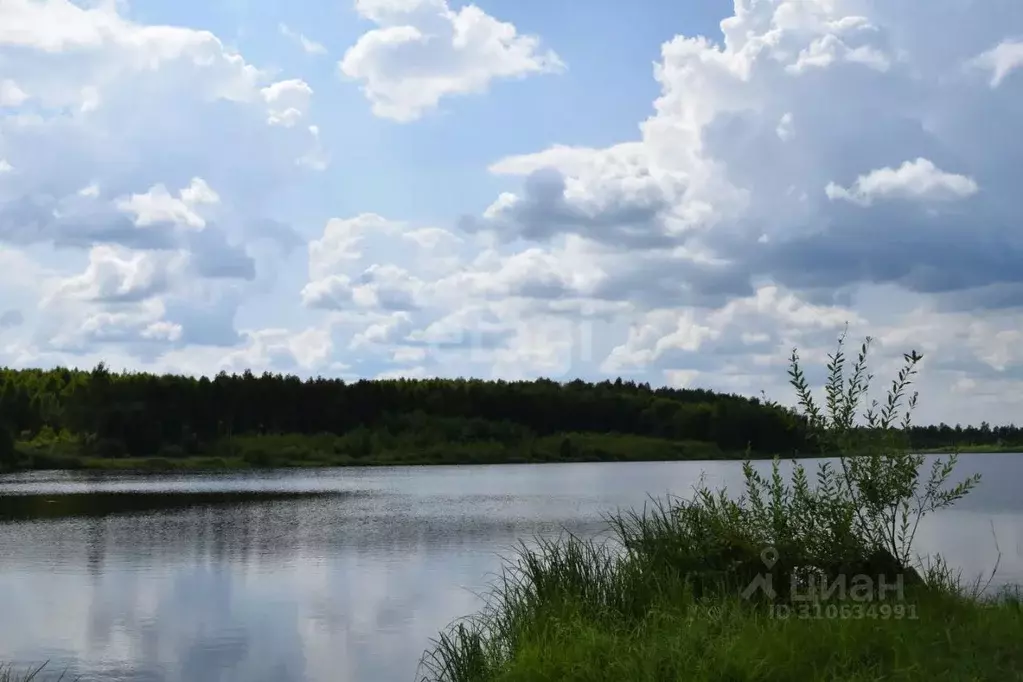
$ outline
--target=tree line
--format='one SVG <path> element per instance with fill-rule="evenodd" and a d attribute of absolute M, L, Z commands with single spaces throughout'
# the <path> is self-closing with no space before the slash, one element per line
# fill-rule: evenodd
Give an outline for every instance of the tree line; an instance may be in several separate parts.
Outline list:
<path fill-rule="evenodd" d="M 712 443 L 727 453 L 749 449 L 762 454 L 812 454 L 815 445 L 807 439 L 804 421 L 793 411 L 758 399 L 700 389 L 677 389 L 621 380 L 591 383 L 578 380 L 566 383 L 545 379 L 506 382 L 473 379 L 377 380 L 306 379 L 278 374 L 219 374 L 212 378 L 130 372 L 112 373 L 102 363 L 90 371 L 74 369 L 0 369 L 0 454 L 15 441 L 26 441 L 48 432 L 74 440 L 84 453 L 100 457 L 185 456 L 208 452 L 211 444 L 238 436 L 293 434 L 349 434 L 355 431 L 440 429 L 446 438 L 466 440 L 499 440 L 503 438 L 546 437 L 563 433 L 612 433 L 671 440 Z M 1022 430 L 1014 426 L 992 427 L 985 423 L 978 427 L 916 426 L 908 436 L 918 448 L 1023 443 Z"/>

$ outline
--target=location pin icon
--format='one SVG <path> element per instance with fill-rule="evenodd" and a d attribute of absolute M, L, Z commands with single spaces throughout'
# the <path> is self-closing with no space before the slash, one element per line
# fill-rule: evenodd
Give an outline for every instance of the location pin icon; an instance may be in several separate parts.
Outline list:
<path fill-rule="evenodd" d="M 772 546 L 767 546 L 761 553 L 761 558 L 763 562 L 769 570 L 777 563 L 779 556 L 778 550 Z"/>

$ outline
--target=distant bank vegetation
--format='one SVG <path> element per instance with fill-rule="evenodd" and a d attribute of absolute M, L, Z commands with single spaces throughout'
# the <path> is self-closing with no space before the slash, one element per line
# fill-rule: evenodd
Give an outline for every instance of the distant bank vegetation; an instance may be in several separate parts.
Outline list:
<path fill-rule="evenodd" d="M 212 378 L 111 372 L 102 364 L 89 371 L 70 369 L 0 369 L 0 468 L 69 468 L 79 466 L 252 466 L 375 463 L 442 463 L 534 461 L 715 459 L 750 452 L 755 456 L 815 455 L 818 447 L 808 438 L 806 419 L 795 411 L 752 398 L 697 389 L 656 388 L 627 380 L 561 383 L 546 379 L 516 382 L 457 379 L 358 381 L 263 374 L 219 375 Z M 984 424 L 978 427 L 914 426 L 907 433 L 913 447 L 924 449 L 958 447 L 1010 448 L 1023 442 L 1023 430 L 1013 426 L 995 427 Z"/>

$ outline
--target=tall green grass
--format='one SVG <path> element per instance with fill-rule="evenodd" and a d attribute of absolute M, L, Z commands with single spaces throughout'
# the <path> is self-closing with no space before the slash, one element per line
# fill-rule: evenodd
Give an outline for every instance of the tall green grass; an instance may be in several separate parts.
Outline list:
<path fill-rule="evenodd" d="M 925 470 L 923 457 L 907 452 L 903 438 L 918 398 L 908 392 L 921 356 L 910 353 L 882 403 L 871 403 L 859 414 L 869 389 L 868 340 L 848 367 L 842 340 L 829 360 L 824 406 L 816 404 L 794 351 L 789 374 L 802 412 L 826 453 L 838 456 L 838 464 L 822 463 L 813 477 L 798 463 L 786 481 L 776 460 L 768 477 L 745 463 L 745 488 L 737 495 L 698 486 L 692 498 L 667 498 L 641 510 L 609 515 L 610 537 L 598 541 L 569 536 L 522 546 L 493 587 L 484 610 L 444 631 L 422 658 L 419 678 L 425 682 L 684 680 L 703 681 L 878 680 L 1023 680 L 1023 609 L 1017 592 L 988 596 L 982 583 L 966 584 L 939 557 L 930 562 L 913 554 L 913 541 L 921 518 L 966 496 L 980 480 L 974 476 L 953 484 L 954 455 Z M 856 584 L 862 578 L 868 589 L 835 595 L 812 587 Z M 771 591 L 748 589 L 765 580 Z M 901 588 L 884 593 L 882 584 Z"/>
<path fill-rule="evenodd" d="M 712 529 L 688 517 L 700 504 L 671 499 L 640 512 L 617 514 L 609 519 L 616 530 L 610 539 L 586 540 L 576 537 L 539 540 L 535 546 L 522 545 L 516 559 L 507 565 L 482 613 L 462 620 L 441 635 L 422 660 L 420 680 L 455 682 L 531 680 L 628 681 L 683 680 L 923 680 L 1023 680 L 1023 611 L 1018 593 L 983 594 L 984 584 L 964 582 L 941 564 L 922 565 L 918 582 L 903 576 L 904 594 L 870 602 L 816 600 L 803 604 L 780 595 L 776 601 L 741 598 L 743 587 L 766 570 L 755 548 L 720 541 L 706 533 Z M 780 557 L 772 572 L 777 586 L 796 569 Z M 777 609 L 781 603 L 794 609 L 784 619 Z M 875 576 L 868 564 L 857 569 Z"/>
<path fill-rule="evenodd" d="M 43 672 L 47 668 L 47 664 L 27 668 L 23 670 L 17 670 L 12 666 L 0 664 L 0 682 L 63 682 L 66 678 L 66 671 L 57 676 L 46 677 Z"/>

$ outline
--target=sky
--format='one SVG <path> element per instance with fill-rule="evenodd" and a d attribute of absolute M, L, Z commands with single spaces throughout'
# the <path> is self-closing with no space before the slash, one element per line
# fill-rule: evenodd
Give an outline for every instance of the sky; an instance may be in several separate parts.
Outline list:
<path fill-rule="evenodd" d="M 1023 4 L 1015 0 L 668 0 L 568 2 L 564 0 L 312 0 L 300 3 L 247 0 L 0 0 L 0 363 L 16 367 L 78 366 L 195 374 L 252 371 L 355 378 L 453 376 L 512 379 L 632 379 L 656 385 L 706 388 L 793 402 L 785 371 L 794 347 L 816 382 L 838 337 L 846 330 L 851 348 L 872 336 L 872 371 L 881 392 L 911 349 L 922 353 L 917 423 L 1023 422 L 1023 210 L 1018 185 L 1023 163 Z"/>

